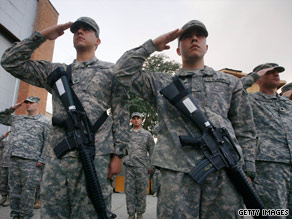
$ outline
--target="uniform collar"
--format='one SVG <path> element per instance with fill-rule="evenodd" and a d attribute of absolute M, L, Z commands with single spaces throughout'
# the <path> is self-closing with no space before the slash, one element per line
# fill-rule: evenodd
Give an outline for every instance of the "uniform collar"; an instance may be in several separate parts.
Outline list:
<path fill-rule="evenodd" d="M 137 129 L 135 129 L 131 128 L 131 131 L 137 132 L 141 132 L 143 128 Z"/>
<path fill-rule="evenodd" d="M 38 114 L 34 116 L 29 116 L 28 114 L 24 116 L 27 118 L 34 119 L 36 120 L 40 118 L 41 116 L 41 114 Z"/>
<path fill-rule="evenodd" d="M 211 68 L 207 66 L 203 66 L 205 67 L 201 69 L 187 69 L 181 68 L 177 71 L 175 75 L 178 76 L 189 76 L 193 75 L 204 76 L 213 76 L 215 73 L 215 71 Z"/>
<path fill-rule="evenodd" d="M 266 94 L 260 91 L 257 93 L 263 98 L 269 100 L 278 99 L 280 97 L 278 93 L 277 93 L 274 95 Z"/>
<path fill-rule="evenodd" d="M 94 64 L 98 61 L 99 61 L 96 57 L 95 55 L 94 57 L 89 60 L 84 62 L 80 62 L 75 59 L 73 62 L 74 67 L 76 68 L 80 68 L 89 67 L 89 66 Z"/>

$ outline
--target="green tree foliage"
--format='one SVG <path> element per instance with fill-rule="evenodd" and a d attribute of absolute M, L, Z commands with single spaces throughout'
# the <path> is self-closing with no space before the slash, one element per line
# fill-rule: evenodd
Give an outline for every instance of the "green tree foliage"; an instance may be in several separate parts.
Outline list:
<path fill-rule="evenodd" d="M 152 129 L 157 123 L 158 118 L 156 110 L 147 102 L 141 98 L 131 93 L 130 96 L 130 105 L 129 103 L 130 111 L 130 115 L 134 112 L 140 112 L 144 114 L 144 119 L 143 126 L 144 128 L 152 133 Z M 173 74 L 180 68 L 180 64 L 178 62 L 171 60 L 166 55 L 162 54 L 157 54 L 149 57 L 145 62 L 142 68 L 143 71 L 152 72 L 163 72 Z"/>

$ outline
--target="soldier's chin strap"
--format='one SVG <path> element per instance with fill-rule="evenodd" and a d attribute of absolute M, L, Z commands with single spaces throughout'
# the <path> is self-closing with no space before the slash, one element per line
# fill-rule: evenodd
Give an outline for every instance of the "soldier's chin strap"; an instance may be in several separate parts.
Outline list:
<path fill-rule="evenodd" d="M 225 168 L 228 175 L 231 181 L 243 198 L 246 206 L 249 209 L 266 209 L 241 168 L 238 164 L 241 157 L 239 152 L 231 137 L 225 128 L 218 128 L 212 125 L 210 121 L 209 122 L 201 110 L 197 101 L 191 94 L 189 90 L 185 86 L 181 80 L 177 77 L 173 77 L 173 82 L 159 92 L 173 105 L 196 125 L 200 129 L 202 133 L 201 137 L 197 138 L 190 136 L 179 136 L 180 140 L 182 146 L 188 146 L 199 147 L 205 156 L 205 159 L 189 172 L 189 176 L 199 184 L 203 182 L 209 175 L 224 168 Z M 269 217 L 259 214 L 259 218 L 269 218 Z"/>

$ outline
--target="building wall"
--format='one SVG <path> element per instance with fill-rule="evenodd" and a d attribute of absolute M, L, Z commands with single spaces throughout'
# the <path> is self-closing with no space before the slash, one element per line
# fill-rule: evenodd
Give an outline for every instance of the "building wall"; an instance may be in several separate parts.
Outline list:
<path fill-rule="evenodd" d="M 8 0 L 1 0 L 0 5 L 0 57 L 6 49 L 10 47 L 13 43 L 23 39 L 31 34 L 33 30 L 34 21 L 36 13 L 37 5 L 37 0 L 20 0 L 16 1 Z M 1 67 L 0 68 L 0 110 L 10 107 L 16 103 L 17 101 L 19 86 L 19 80 L 15 78 L 9 74 Z M 0 135 L 7 131 L 8 127 L 0 125 Z"/>
<path fill-rule="evenodd" d="M 12 34 L 18 39 L 21 40 L 31 35 L 34 26 L 34 22 L 36 15 L 38 1 L 36 0 L 1 0 L 0 3 L 0 23 Z"/>
<path fill-rule="evenodd" d="M 39 0 L 36 15 L 34 26 L 34 30 L 41 30 L 47 27 L 57 24 L 58 18 L 58 14 L 57 12 L 48 0 Z M 41 99 L 40 106 L 40 112 L 45 115 L 46 114 L 47 92 L 46 90 L 33 86 L 21 81 L 20 84 L 18 99 L 18 102 L 21 101 L 27 97 L 32 95 L 37 96 Z M 52 61 L 54 46 L 54 41 L 48 40 L 39 47 L 33 54 L 31 58 L 33 60 L 43 60 Z M 26 113 L 24 107 L 18 109 L 15 114 L 22 114 Z"/>

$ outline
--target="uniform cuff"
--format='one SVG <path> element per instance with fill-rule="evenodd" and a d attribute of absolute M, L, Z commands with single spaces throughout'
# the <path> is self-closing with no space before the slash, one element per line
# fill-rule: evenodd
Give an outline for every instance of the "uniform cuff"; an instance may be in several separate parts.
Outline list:
<path fill-rule="evenodd" d="M 147 41 L 141 46 L 147 51 L 148 55 L 149 55 L 156 51 L 157 49 L 155 45 L 151 39 Z"/>
<path fill-rule="evenodd" d="M 253 79 L 255 83 L 258 79 L 259 81 L 260 76 L 255 72 L 252 72 L 249 74 Z"/>

